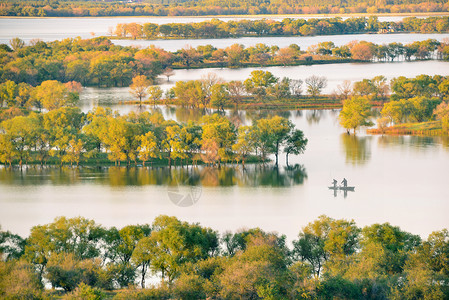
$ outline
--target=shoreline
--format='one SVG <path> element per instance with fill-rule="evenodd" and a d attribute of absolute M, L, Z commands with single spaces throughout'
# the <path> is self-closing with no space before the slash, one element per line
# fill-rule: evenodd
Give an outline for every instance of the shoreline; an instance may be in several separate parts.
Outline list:
<path fill-rule="evenodd" d="M 372 16 L 383 17 L 403 17 L 426 16 L 436 17 L 437 16 L 449 16 L 449 12 L 418 12 L 414 13 L 359 13 L 337 14 L 271 14 L 249 15 L 216 15 L 194 16 L 79 16 L 77 17 L 73 16 L 45 17 L 27 16 L 0 16 L 0 19 L 94 19 L 117 18 L 147 18 L 151 19 L 153 18 L 176 19 L 203 19 L 226 18 L 237 18 L 241 19 L 250 18 L 264 19 L 277 18 L 324 18 L 347 17 L 368 17 Z"/>

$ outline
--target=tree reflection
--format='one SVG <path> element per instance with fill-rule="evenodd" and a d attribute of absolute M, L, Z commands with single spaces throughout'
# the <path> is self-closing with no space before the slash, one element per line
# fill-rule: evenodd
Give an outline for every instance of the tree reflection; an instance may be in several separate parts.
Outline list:
<path fill-rule="evenodd" d="M 371 156 L 371 151 L 370 146 L 371 137 L 359 137 L 355 135 L 351 135 L 344 133 L 341 137 L 342 148 L 344 149 L 346 156 L 346 163 L 350 163 L 354 165 L 360 165 L 365 164 L 369 160 Z"/>
<path fill-rule="evenodd" d="M 443 136 L 379 136 L 378 139 L 378 145 L 383 148 L 392 147 L 398 147 L 409 149 L 416 151 L 421 151 L 425 149 L 431 148 L 435 148 L 441 144 L 445 149 L 449 149 L 449 137 Z"/>
<path fill-rule="evenodd" d="M 89 167 L 73 168 L 43 167 L 37 166 L 24 170 L 17 168 L 0 168 L 0 183 L 10 185 L 23 186 L 42 185 L 46 184 L 57 185 L 89 184 L 106 185 L 114 187 L 127 186 L 163 185 L 172 186 L 176 185 L 195 186 L 199 185 L 212 187 L 243 186 L 252 186 L 285 187 L 303 184 L 307 176 L 305 168 L 301 164 L 280 169 L 272 166 L 249 165 L 245 167 L 233 165 L 217 168 L 203 166 L 193 167 L 176 167 L 172 168 L 164 167 L 151 168 L 145 167 Z"/>
<path fill-rule="evenodd" d="M 306 119 L 309 124 L 310 125 L 314 124 L 318 124 L 320 121 L 323 115 L 323 110 L 308 110 L 306 114 Z"/>

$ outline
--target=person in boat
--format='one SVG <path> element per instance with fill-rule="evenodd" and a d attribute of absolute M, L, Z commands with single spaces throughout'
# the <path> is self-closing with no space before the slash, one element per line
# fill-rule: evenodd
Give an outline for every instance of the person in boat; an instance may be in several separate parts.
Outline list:
<path fill-rule="evenodd" d="M 337 182 L 338 183 L 336 179 L 335 180 L 334 178 L 332 183 L 334 188 L 338 187 L 337 186 Z"/>
<path fill-rule="evenodd" d="M 344 178 L 341 183 L 343 184 L 343 187 L 347 187 L 347 180 Z"/>

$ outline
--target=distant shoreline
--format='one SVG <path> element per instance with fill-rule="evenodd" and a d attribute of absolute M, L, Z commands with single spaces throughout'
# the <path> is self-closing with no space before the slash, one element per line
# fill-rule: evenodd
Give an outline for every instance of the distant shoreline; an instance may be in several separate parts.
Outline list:
<path fill-rule="evenodd" d="M 150 19 L 154 18 L 175 19 L 196 19 L 231 18 L 237 18 L 241 19 L 250 18 L 268 19 L 273 18 L 323 18 L 346 17 L 368 17 L 372 16 L 383 17 L 405 17 L 428 16 L 449 16 L 449 12 L 421 12 L 417 13 L 359 13 L 337 14 L 275 14 L 253 15 L 216 15 L 194 16 L 87 16 L 75 17 L 71 16 L 67 17 L 63 16 L 56 17 L 16 16 L 0 16 L 0 19 L 94 19 L 117 18 L 135 18 Z"/>

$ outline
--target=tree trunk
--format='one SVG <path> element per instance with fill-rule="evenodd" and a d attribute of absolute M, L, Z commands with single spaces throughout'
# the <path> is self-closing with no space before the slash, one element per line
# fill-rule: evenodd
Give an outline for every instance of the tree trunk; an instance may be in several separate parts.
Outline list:
<path fill-rule="evenodd" d="M 286 156 L 286 162 L 287 168 L 289 164 L 288 163 L 288 157 L 289 153 L 287 151 Z"/>

